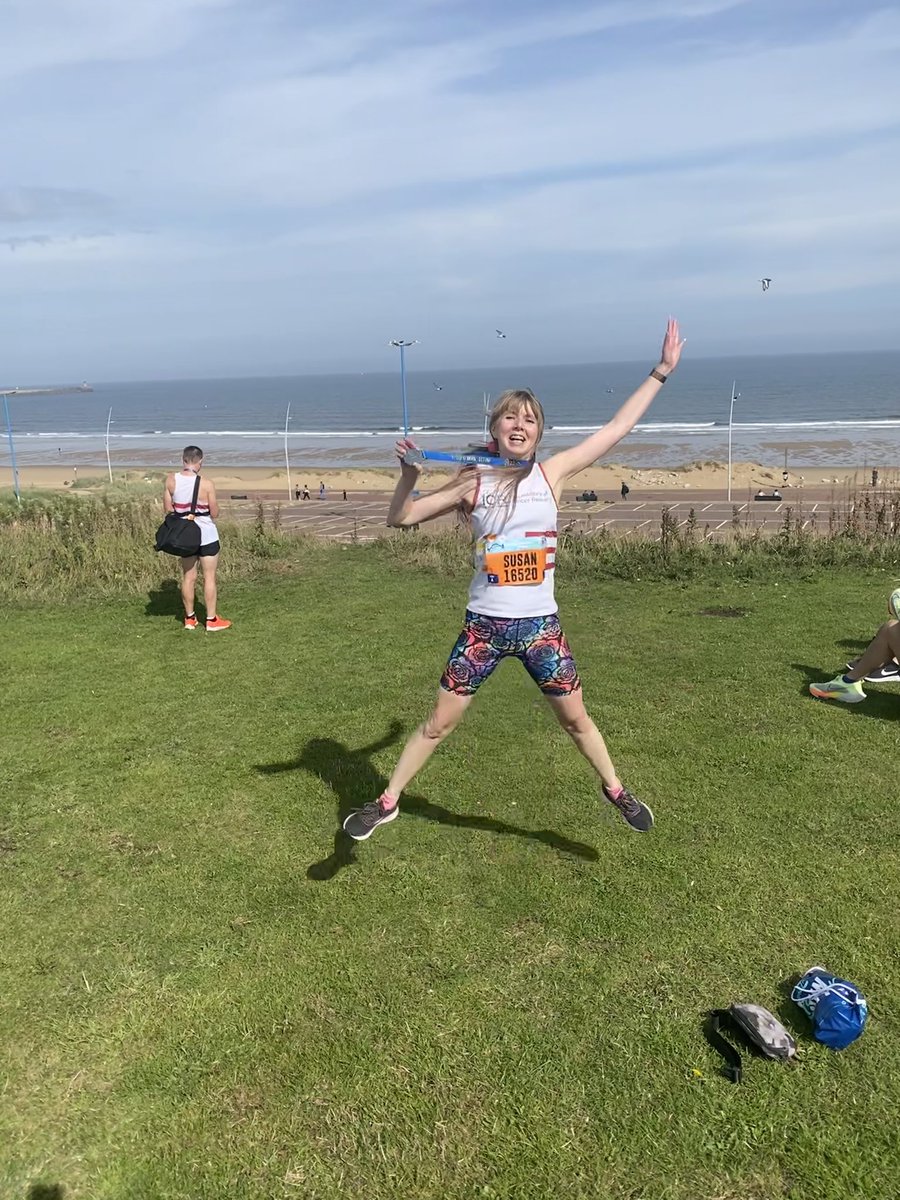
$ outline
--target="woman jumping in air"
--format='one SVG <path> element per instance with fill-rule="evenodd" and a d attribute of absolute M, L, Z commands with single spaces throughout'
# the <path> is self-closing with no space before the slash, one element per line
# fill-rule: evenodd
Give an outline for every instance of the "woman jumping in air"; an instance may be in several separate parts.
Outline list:
<path fill-rule="evenodd" d="M 443 488 L 414 498 L 420 467 L 403 461 L 413 443 L 404 439 L 395 446 L 402 472 L 388 512 L 389 526 L 413 526 L 461 507 L 470 517 L 475 547 L 475 572 L 470 586 L 464 627 L 448 659 L 432 713 L 409 739 L 382 795 L 349 815 L 343 829 L 355 840 L 366 840 L 376 828 L 396 818 L 402 793 L 440 743 L 457 727 L 477 690 L 504 657 L 518 658 L 547 699 L 561 725 L 600 777 L 603 792 L 633 830 L 647 831 L 653 826 L 653 812 L 622 785 L 599 730 L 585 709 L 577 668 L 560 624 L 554 590 L 558 503 L 565 483 L 614 447 L 640 420 L 679 361 L 683 345 L 677 321 L 669 319 L 660 362 L 606 425 L 572 448 L 557 453 L 540 465 L 534 459 L 545 426 L 542 406 L 529 390 L 503 392 L 491 414 L 490 429 L 500 458 L 526 461 L 524 468 L 467 468 Z"/>

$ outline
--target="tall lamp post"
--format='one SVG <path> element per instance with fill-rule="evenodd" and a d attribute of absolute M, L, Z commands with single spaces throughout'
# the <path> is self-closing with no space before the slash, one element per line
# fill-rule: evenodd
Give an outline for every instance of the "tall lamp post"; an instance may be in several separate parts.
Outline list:
<path fill-rule="evenodd" d="M 404 437 L 408 437 L 409 429 L 409 422 L 405 364 L 405 349 L 419 343 L 418 340 L 412 340 L 392 339 L 389 343 L 390 347 L 399 348 L 400 354 L 401 393 L 402 399 Z"/>
<path fill-rule="evenodd" d="M 292 493 L 290 467 L 288 440 L 288 432 L 291 404 L 288 402 L 286 413 L 284 435 L 284 447 L 287 478 L 288 500 L 292 500 Z"/>
<path fill-rule="evenodd" d="M 14 492 L 17 502 L 21 501 L 19 482 L 19 478 L 16 460 L 10 415 L 9 411 L 8 396 L 16 394 L 17 388 L 10 391 L 5 391 L 2 393 L 5 418 L 10 450 L 10 455 L 13 477 Z"/>
<path fill-rule="evenodd" d="M 735 401 L 741 395 L 736 390 L 736 381 L 733 381 L 729 412 L 728 443 L 728 464 L 727 487 L 727 501 L 730 503 L 732 499 L 732 444 L 733 412 Z"/>
<path fill-rule="evenodd" d="M 21 502 L 20 487 L 8 400 L 9 396 L 19 396 L 49 395 L 79 391 L 93 391 L 85 383 L 77 387 L 72 386 L 33 388 L 14 388 L 2 391 L 4 413 L 10 450 L 10 456 L 13 475 L 14 492 L 17 502 Z"/>
<path fill-rule="evenodd" d="M 111 462 L 109 442 L 110 436 L 110 427 L 112 419 L 112 407 L 110 407 L 108 415 L 106 430 L 105 446 L 108 469 L 109 481 L 113 483 L 113 477 L 111 467 Z"/>

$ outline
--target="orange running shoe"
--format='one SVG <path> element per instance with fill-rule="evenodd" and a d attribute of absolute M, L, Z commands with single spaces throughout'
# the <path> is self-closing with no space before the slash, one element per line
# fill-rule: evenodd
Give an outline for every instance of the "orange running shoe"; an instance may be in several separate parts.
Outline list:
<path fill-rule="evenodd" d="M 231 628 L 232 622 L 217 616 L 211 619 L 207 619 L 206 624 L 206 629 L 208 632 L 224 630 Z"/>
<path fill-rule="evenodd" d="M 184 628 L 188 630 L 192 630 L 197 628 L 199 623 L 197 617 L 195 616 L 185 617 L 184 622 Z"/>

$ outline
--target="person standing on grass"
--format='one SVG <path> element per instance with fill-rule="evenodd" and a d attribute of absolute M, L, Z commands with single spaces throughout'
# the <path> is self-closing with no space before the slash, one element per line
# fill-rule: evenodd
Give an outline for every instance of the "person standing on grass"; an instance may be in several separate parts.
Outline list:
<path fill-rule="evenodd" d="M 406 438 L 395 445 L 402 471 L 388 512 L 388 525 L 406 528 L 460 508 L 470 517 L 475 549 L 475 571 L 470 587 L 464 627 L 450 655 L 431 714 L 409 739 L 382 795 L 349 815 L 342 827 L 353 840 L 366 840 L 376 828 L 397 818 L 401 794 L 441 742 L 457 727 L 480 686 L 504 657 L 517 657 L 548 700 L 557 719 L 599 776 L 604 794 L 633 829 L 644 832 L 653 826 L 653 812 L 622 785 L 599 730 L 585 709 L 577 668 L 560 625 L 554 588 L 558 504 L 565 482 L 613 448 L 644 414 L 679 361 L 683 345 L 677 321 L 669 319 L 659 364 L 604 427 L 571 448 L 555 454 L 543 465 L 534 460 L 544 427 L 544 411 L 528 389 L 503 392 L 490 416 L 490 428 L 500 457 L 527 461 L 524 467 L 500 469 L 466 468 L 446 486 L 413 499 L 420 467 L 404 462 L 405 453 L 416 446 Z"/>
<path fill-rule="evenodd" d="M 216 575 L 220 545 L 217 528 L 214 522 L 220 513 L 213 481 L 201 477 L 194 518 L 201 531 L 201 544 L 198 554 L 180 559 L 183 574 L 181 589 L 185 615 L 184 629 L 193 630 L 199 626 L 195 610 L 195 596 L 198 562 L 202 564 L 204 596 L 206 611 L 206 630 L 211 632 L 228 629 L 232 623 L 217 614 L 217 590 Z M 195 483 L 202 467 L 203 453 L 198 446 L 186 446 L 183 452 L 183 466 L 180 472 L 167 475 L 164 491 L 164 509 L 166 514 L 174 512 L 183 516 L 190 513 Z"/>

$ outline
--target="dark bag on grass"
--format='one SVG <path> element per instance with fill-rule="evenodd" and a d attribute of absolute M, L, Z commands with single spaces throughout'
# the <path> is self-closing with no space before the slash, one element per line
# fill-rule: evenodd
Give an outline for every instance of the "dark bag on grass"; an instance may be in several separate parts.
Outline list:
<path fill-rule="evenodd" d="M 756 1004 L 734 1004 L 727 1008 L 710 1011 L 710 1040 L 726 1061 L 726 1074 L 732 1082 L 739 1083 L 742 1077 L 742 1061 L 740 1053 L 721 1033 L 722 1025 L 730 1026 L 732 1033 L 735 1029 L 767 1057 L 784 1060 L 788 1060 L 796 1054 L 796 1045 L 792 1037 L 777 1018 L 768 1010 Z"/>
<path fill-rule="evenodd" d="M 201 531 L 194 517 L 199 491 L 201 477 L 197 474 L 189 513 L 183 516 L 174 512 L 168 513 L 157 531 L 155 548 L 157 552 L 162 552 L 179 557 L 187 557 L 197 555 L 201 544 Z"/>

